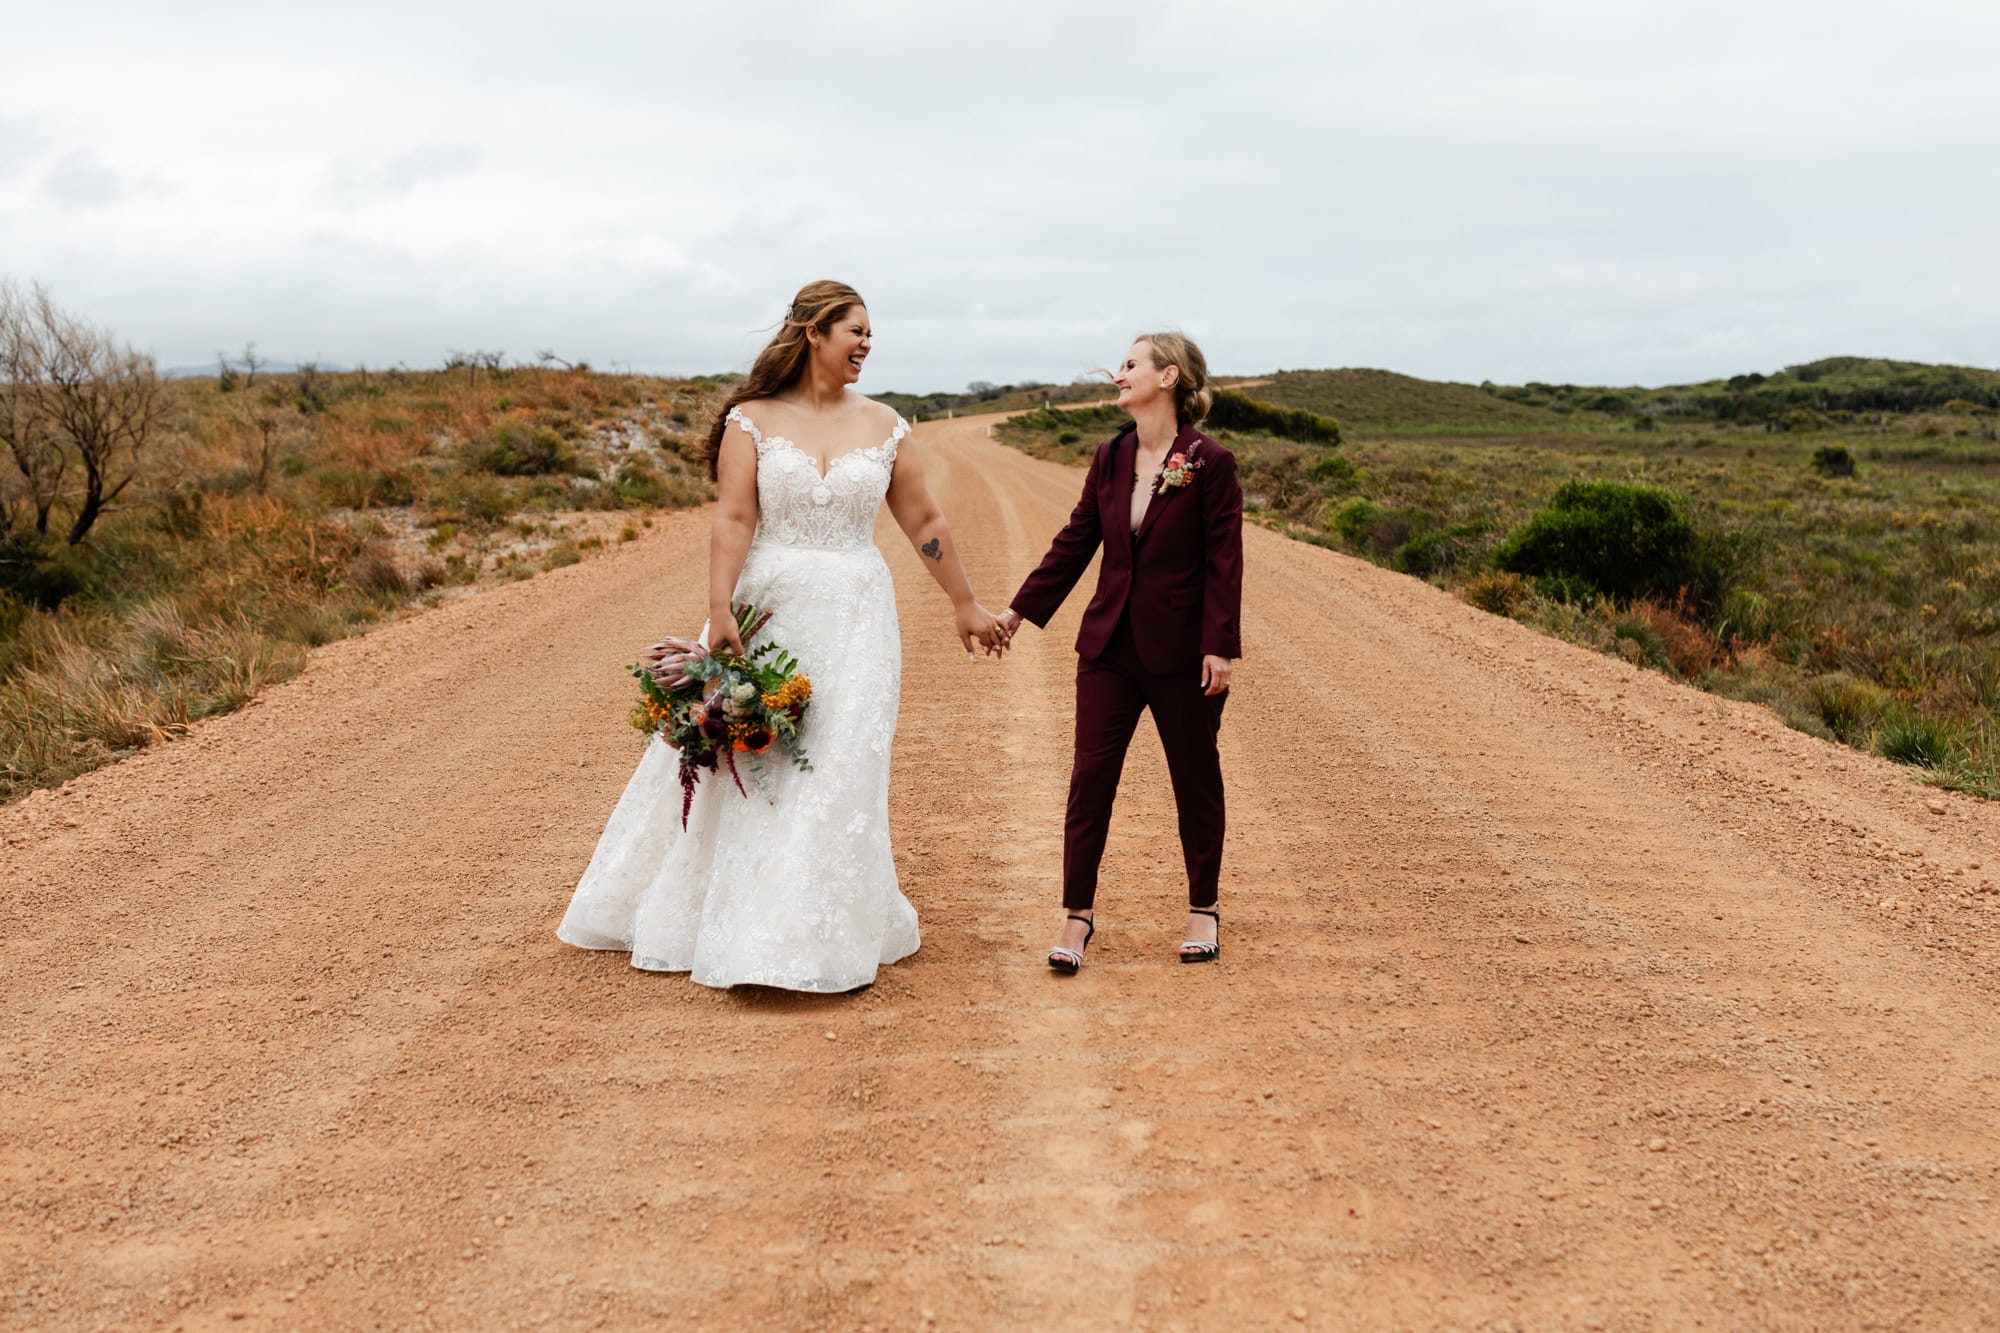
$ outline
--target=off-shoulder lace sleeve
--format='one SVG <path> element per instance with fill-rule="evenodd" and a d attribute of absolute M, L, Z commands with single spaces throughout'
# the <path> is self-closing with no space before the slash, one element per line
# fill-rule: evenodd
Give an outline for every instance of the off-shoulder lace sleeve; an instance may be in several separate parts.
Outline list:
<path fill-rule="evenodd" d="M 764 452 L 766 445 L 765 439 L 754 423 L 737 407 L 732 407 L 725 416 L 725 421 L 734 422 L 750 435 L 757 450 L 760 455 Z"/>
<path fill-rule="evenodd" d="M 899 441 L 909 434 L 911 428 L 905 419 L 898 414 L 893 432 L 880 448 L 882 458 L 885 463 L 892 464 L 896 459 Z"/>

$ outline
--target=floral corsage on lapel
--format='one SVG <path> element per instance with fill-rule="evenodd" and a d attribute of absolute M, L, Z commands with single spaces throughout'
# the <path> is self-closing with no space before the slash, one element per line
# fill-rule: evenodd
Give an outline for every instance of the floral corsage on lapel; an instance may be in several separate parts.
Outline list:
<path fill-rule="evenodd" d="M 1183 488 L 1192 483 L 1194 471 L 1204 465 L 1205 460 L 1193 458 L 1195 446 L 1191 445 L 1188 450 L 1172 452 L 1160 470 L 1155 494 L 1169 490 Z"/>

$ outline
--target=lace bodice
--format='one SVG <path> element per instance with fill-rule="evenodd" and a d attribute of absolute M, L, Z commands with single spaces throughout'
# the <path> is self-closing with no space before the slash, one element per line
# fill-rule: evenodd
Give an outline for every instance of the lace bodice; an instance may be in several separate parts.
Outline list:
<path fill-rule="evenodd" d="M 890 481 L 898 444 L 911 428 L 898 414 L 892 434 L 881 445 L 849 452 L 831 460 L 823 475 L 813 459 L 790 440 L 774 435 L 767 438 L 739 408 L 732 408 L 726 417 L 748 433 L 756 446 L 759 517 L 755 541 L 793 547 L 842 549 L 872 545 L 875 520 Z"/>

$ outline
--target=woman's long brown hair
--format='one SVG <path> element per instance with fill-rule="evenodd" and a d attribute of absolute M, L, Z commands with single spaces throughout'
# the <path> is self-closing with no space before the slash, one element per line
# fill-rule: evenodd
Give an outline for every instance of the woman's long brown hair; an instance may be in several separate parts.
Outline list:
<path fill-rule="evenodd" d="M 808 284 L 797 293 L 780 329 L 757 357 L 749 373 L 733 387 L 716 411 L 708 433 L 705 460 L 711 480 L 717 479 L 719 451 L 728 413 L 741 403 L 773 396 L 793 386 L 803 373 L 811 350 L 806 331 L 815 327 L 824 336 L 850 307 L 866 304 L 856 290 L 843 283 L 823 279 Z"/>

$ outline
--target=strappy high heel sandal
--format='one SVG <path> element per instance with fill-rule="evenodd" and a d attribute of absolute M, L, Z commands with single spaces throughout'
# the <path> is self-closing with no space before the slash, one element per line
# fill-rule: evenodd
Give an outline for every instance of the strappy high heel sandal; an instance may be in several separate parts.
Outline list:
<path fill-rule="evenodd" d="M 1064 947 L 1058 947 L 1050 951 L 1047 961 L 1052 970 L 1066 975 L 1075 974 L 1082 966 L 1084 950 L 1094 936 L 1095 925 L 1094 917 L 1086 917 L 1072 913 L 1066 919 L 1082 921 L 1088 926 L 1084 943 L 1075 950 Z"/>
<path fill-rule="evenodd" d="M 1217 940 L 1212 942 L 1184 940 L 1180 946 L 1179 961 L 1184 964 L 1209 962 L 1218 959 L 1220 954 L 1219 931 L 1219 911 L 1205 909 L 1189 909 L 1189 914 L 1208 916 L 1217 922 Z"/>

